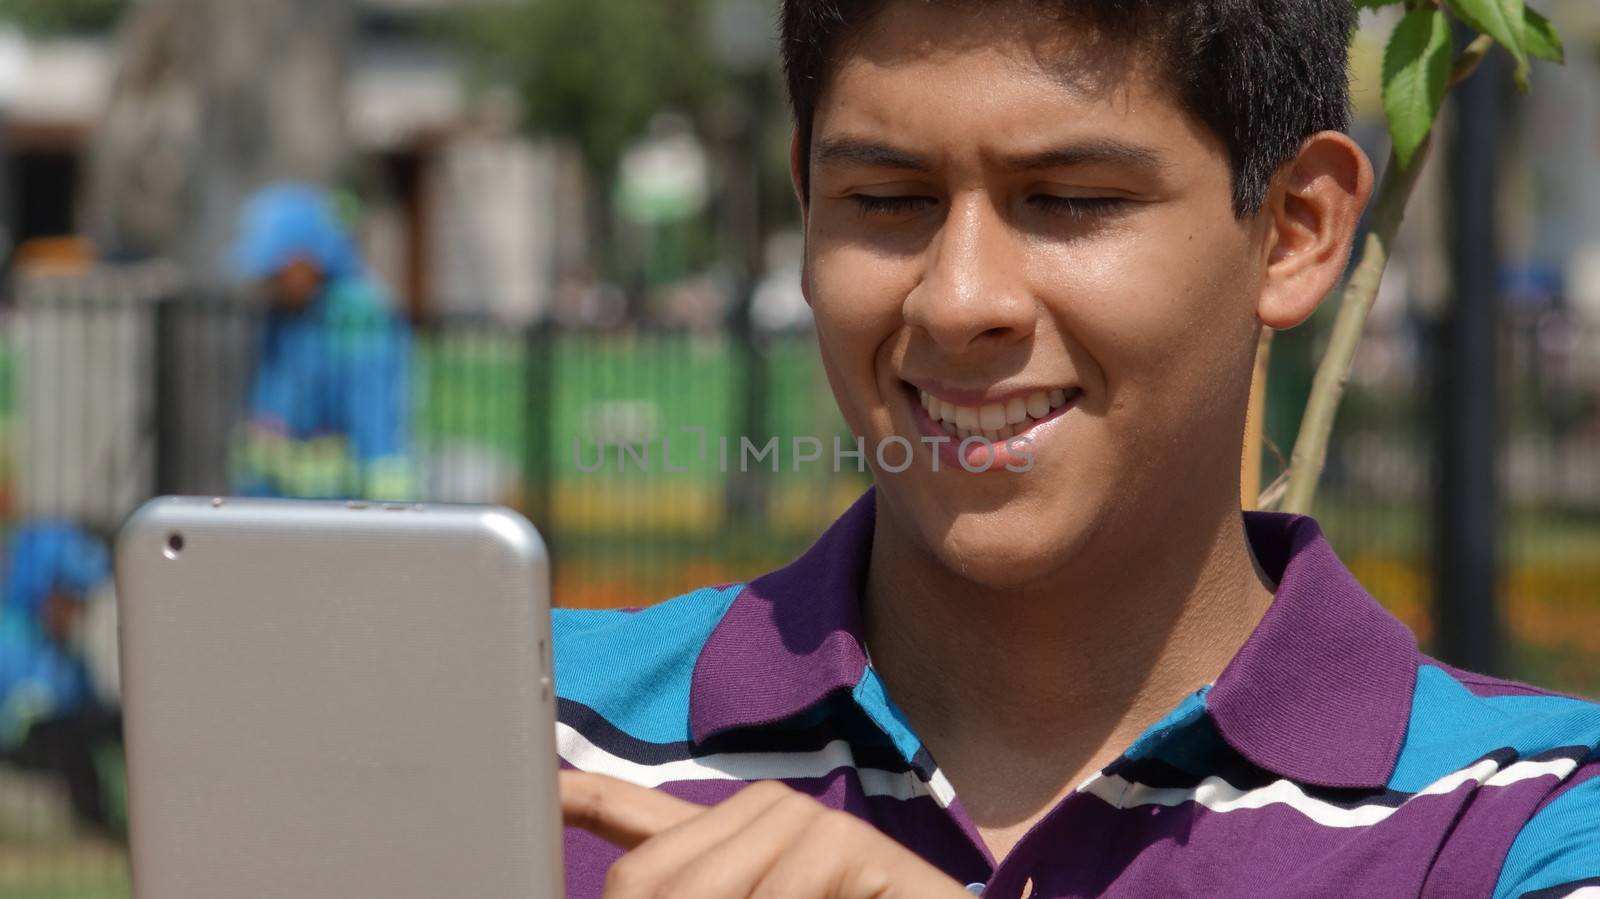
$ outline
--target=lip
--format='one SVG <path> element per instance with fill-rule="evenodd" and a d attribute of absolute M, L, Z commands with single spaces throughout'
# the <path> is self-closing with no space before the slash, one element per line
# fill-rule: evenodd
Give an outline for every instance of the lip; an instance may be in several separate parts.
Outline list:
<path fill-rule="evenodd" d="M 945 440 L 932 444 L 939 458 L 940 466 L 975 474 L 1027 467 L 1031 468 L 1032 461 L 1011 448 L 1008 442 L 992 445 L 992 459 L 981 443 L 970 446 L 965 455 L 965 467 L 958 440 L 952 437 L 928 413 L 920 401 L 919 391 L 928 389 L 906 380 L 903 392 L 918 431 L 922 437 Z M 1068 412 L 1076 408 L 1083 395 L 1082 388 L 1069 387 L 1067 401 L 1013 436 L 1012 440 L 1026 435 L 1028 456 L 1036 457 L 1042 444 L 1058 427 L 1059 420 Z M 998 402 L 1017 396 L 1024 396 L 1041 388 L 1030 387 L 1023 390 L 991 391 L 989 395 L 995 398 L 983 402 Z M 942 400 L 951 394 L 927 391 Z M 961 395 L 977 395 L 970 392 Z"/>

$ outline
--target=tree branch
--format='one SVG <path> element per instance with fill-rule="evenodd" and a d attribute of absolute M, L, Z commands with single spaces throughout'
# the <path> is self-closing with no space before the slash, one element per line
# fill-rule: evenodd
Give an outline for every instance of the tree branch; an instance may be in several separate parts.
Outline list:
<path fill-rule="evenodd" d="M 1377 191 L 1374 211 L 1359 263 L 1344 287 L 1327 351 L 1314 377 L 1312 389 L 1290 460 L 1289 480 L 1281 502 L 1283 511 L 1309 515 L 1326 460 L 1329 437 L 1351 368 L 1406 206 L 1425 165 L 1432 140 L 1431 134 L 1415 152 L 1410 165 L 1402 168 L 1392 151 Z M 1464 50 L 1453 66 L 1449 83 L 1452 87 L 1471 75 L 1494 44 L 1489 35 L 1479 35 Z"/>

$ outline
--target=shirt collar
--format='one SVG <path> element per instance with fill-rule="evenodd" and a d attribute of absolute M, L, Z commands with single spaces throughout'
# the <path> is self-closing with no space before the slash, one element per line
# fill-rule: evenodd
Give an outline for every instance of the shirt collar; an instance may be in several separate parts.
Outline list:
<path fill-rule="evenodd" d="M 1408 724 L 1419 659 L 1413 634 L 1369 595 L 1333 552 L 1316 521 L 1306 516 L 1277 513 L 1245 512 L 1246 535 L 1262 568 L 1278 582 L 1274 600 L 1259 625 L 1220 675 L 1206 702 L 1225 740 L 1254 764 L 1298 782 L 1329 787 L 1376 788 L 1384 786 L 1394 767 Z"/>
<path fill-rule="evenodd" d="M 1209 691 L 1206 703 L 1224 738 L 1252 763 L 1295 781 L 1322 786 L 1376 788 L 1387 782 L 1406 731 L 1416 674 L 1417 649 L 1411 633 L 1378 605 L 1339 561 L 1313 518 L 1277 513 L 1244 512 L 1247 537 L 1261 566 L 1279 585 L 1267 614 Z M 739 593 L 703 647 L 695 665 L 690 698 L 691 737 L 698 743 L 722 731 L 777 722 L 807 710 L 837 690 L 855 687 L 868 663 L 861 635 L 860 607 L 874 525 L 874 490 L 870 489 L 803 555 L 791 564 L 752 581 Z"/>
<path fill-rule="evenodd" d="M 698 743 L 721 731 L 781 721 L 809 708 L 836 690 L 855 687 L 865 670 L 866 656 L 861 636 L 860 599 L 866 578 L 875 514 L 874 489 L 870 488 L 800 558 L 785 567 L 755 579 L 738 594 L 706 642 L 696 662 L 691 684 L 690 723 L 692 738 Z"/>

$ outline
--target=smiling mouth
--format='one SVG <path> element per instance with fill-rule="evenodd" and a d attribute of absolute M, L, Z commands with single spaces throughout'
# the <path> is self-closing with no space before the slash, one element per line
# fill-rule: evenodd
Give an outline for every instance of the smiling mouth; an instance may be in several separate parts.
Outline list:
<path fill-rule="evenodd" d="M 1021 434 L 1054 415 L 1080 397 L 1084 391 L 1076 387 L 1034 391 L 1028 394 L 1011 397 L 1007 401 L 973 406 L 958 405 L 938 399 L 926 391 L 908 385 L 933 423 L 953 437 L 963 440 L 969 437 L 983 437 L 991 443 L 999 443 Z"/>

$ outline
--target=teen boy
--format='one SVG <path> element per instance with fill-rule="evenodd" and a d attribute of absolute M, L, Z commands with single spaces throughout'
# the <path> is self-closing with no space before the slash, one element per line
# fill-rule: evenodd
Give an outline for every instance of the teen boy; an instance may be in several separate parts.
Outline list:
<path fill-rule="evenodd" d="M 558 612 L 556 658 L 567 821 L 570 896 L 954 899 L 959 896 L 1575 896 L 1600 889 L 1600 706 L 1458 671 L 1427 658 L 1347 573 L 1310 518 L 1239 512 L 1239 451 L 1257 333 L 1302 323 L 1341 277 L 1374 176 L 1347 129 L 1346 44 L 1354 20 L 1349 0 L 785 1 L 781 40 L 797 126 L 791 161 L 808 237 L 804 284 L 836 401 L 877 467 L 878 483 L 797 562 L 745 585 L 702 590 L 640 612 Z M 969 474 L 946 436 L 1025 437 L 1033 464 Z M 871 449 L 897 437 L 916 446 L 916 465 L 890 474 Z"/>

